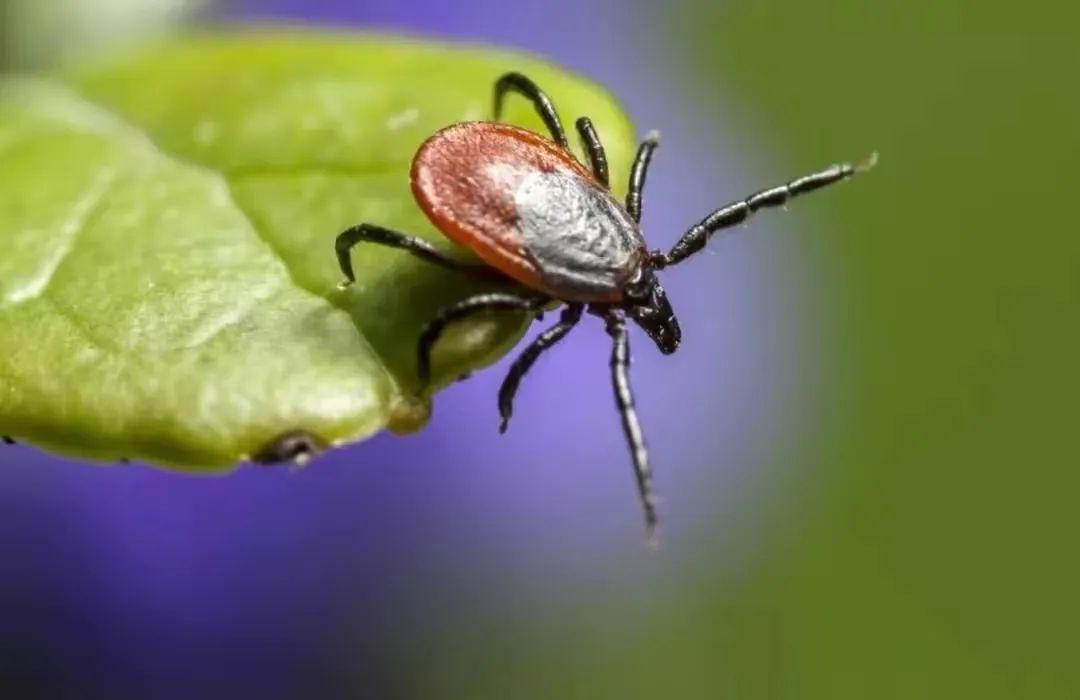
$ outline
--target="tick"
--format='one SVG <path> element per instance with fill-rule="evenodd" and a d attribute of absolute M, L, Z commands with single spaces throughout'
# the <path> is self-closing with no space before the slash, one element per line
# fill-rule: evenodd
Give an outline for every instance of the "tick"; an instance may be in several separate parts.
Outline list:
<path fill-rule="evenodd" d="M 336 254 L 347 285 L 355 281 L 350 250 L 360 242 L 396 247 L 435 265 L 507 284 L 507 291 L 481 294 L 448 306 L 425 326 L 418 341 L 418 374 L 424 388 L 430 380 L 430 352 L 447 325 L 473 315 L 500 309 L 537 313 L 554 304 L 562 305 L 560 321 L 540 334 L 513 363 L 499 391 L 500 432 L 506 431 L 518 385 L 540 355 L 567 335 L 587 312 L 602 319 L 613 344 L 610 364 L 615 400 L 629 446 L 639 495 L 650 536 L 658 522 L 648 457 L 628 377 L 630 358 L 627 319 L 637 323 L 665 355 L 675 352 L 681 341 L 680 326 L 656 273 L 683 261 L 704 248 L 715 232 L 742 223 L 759 209 L 781 206 L 790 199 L 848 178 L 874 165 L 875 156 L 860 165 L 840 164 L 762 191 L 718 209 L 687 230 L 668 252 L 648 249 L 640 227 L 643 187 L 659 137 L 652 133 L 640 144 L 632 166 L 626 200 L 620 203 L 611 193 L 605 151 L 591 120 L 582 116 L 575 124 L 589 161 L 581 164 L 571 152 L 563 125 L 550 98 L 529 77 L 509 72 L 494 83 L 494 122 L 462 122 L 441 129 L 421 145 L 411 165 L 411 187 L 417 203 L 436 228 L 455 243 L 471 250 L 483 264 L 469 264 L 445 257 L 424 239 L 365 223 L 346 230 L 336 238 Z M 530 100 L 548 129 L 551 138 L 498 121 L 506 96 L 513 91 Z"/>

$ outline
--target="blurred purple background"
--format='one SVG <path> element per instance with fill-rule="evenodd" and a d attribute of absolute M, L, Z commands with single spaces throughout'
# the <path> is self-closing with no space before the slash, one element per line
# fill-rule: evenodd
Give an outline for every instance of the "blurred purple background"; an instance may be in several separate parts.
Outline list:
<path fill-rule="evenodd" d="M 662 551 L 646 552 L 629 461 L 612 401 L 607 368 L 609 344 L 598 323 L 588 323 L 542 361 L 524 384 L 509 434 L 498 436 L 495 397 L 507 360 L 438 396 L 431 426 L 408 439 L 385 435 L 323 457 L 305 470 L 245 468 L 226 478 L 193 478 L 138 466 L 103 468 L 55 458 L 23 446 L 0 448 L 0 660 L 39 690 L 79 687 L 83 695 L 184 696 L 191 668 L 219 679 L 222 694 L 244 679 L 264 697 L 295 697 L 318 682 L 323 698 L 361 686 L 375 698 L 408 695 L 408 665 L 444 652 L 458 629 L 482 619 L 524 620 L 543 628 L 571 614 L 579 621 L 604 606 L 622 608 L 627 625 L 657 601 L 713 579 L 751 555 L 760 535 L 754 513 L 787 440 L 813 428 L 801 398 L 816 391 L 814 274 L 792 238 L 767 235 L 784 226 L 781 218 L 754 221 L 754 235 L 731 237 L 663 279 L 683 323 L 684 344 L 678 355 L 663 359 L 642 334 L 633 335 L 634 383 L 663 501 Z M 711 208 L 789 174 L 762 164 L 754 136 L 718 113 L 718 83 L 687 85 L 678 79 L 677 37 L 664 30 L 664 7 L 607 0 L 497 2 L 236 0 L 224 10 L 233 19 L 275 19 L 503 44 L 545 55 L 610 87 L 633 115 L 641 133 L 659 127 L 664 137 L 646 192 L 645 233 L 663 247 Z"/>

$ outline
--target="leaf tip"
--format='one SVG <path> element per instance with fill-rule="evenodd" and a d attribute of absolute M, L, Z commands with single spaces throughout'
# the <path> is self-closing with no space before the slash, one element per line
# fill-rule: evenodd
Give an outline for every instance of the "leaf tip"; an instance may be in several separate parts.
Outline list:
<path fill-rule="evenodd" d="M 431 414 L 431 403 L 429 399 L 412 396 L 396 398 L 391 402 L 387 428 L 396 434 L 406 434 L 418 431 L 426 424 Z"/>

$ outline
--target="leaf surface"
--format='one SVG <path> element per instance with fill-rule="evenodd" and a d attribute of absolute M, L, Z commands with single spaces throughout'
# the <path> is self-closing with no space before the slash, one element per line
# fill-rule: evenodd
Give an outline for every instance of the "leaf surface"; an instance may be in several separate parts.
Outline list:
<path fill-rule="evenodd" d="M 491 83 L 507 69 L 527 72 L 552 95 L 568 124 L 581 113 L 592 117 L 605 140 L 617 183 L 623 183 L 634 145 L 632 128 L 612 99 L 594 85 L 532 58 L 502 52 L 373 37 L 262 33 L 192 38 L 146 48 L 50 81 L 10 78 L 0 81 L 0 246 L 0 432 L 56 451 L 105 460 L 131 458 L 193 470 L 226 468 L 265 452 L 282 435 L 300 433 L 314 448 L 362 439 L 385 427 L 404 432 L 420 428 L 429 414 L 428 400 L 416 396 L 415 347 L 421 328 L 441 307 L 486 288 L 394 250 L 360 246 L 353 252 L 358 283 L 341 291 L 332 242 L 342 229 L 364 220 L 426 237 L 450 255 L 469 258 L 432 228 L 412 201 L 407 172 L 416 147 L 435 130 L 456 121 L 490 118 Z M 435 387 L 494 361 L 517 341 L 530 319 L 502 313 L 462 324 L 447 334 L 435 353 Z M 542 131 L 526 100 L 510 99 L 507 120 Z"/>

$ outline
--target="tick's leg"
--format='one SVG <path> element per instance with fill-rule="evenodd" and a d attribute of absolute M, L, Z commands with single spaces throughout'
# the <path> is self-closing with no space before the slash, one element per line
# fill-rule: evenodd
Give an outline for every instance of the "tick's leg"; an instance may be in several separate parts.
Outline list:
<path fill-rule="evenodd" d="M 649 133 L 639 147 L 632 167 L 626 201 L 626 209 L 636 221 L 640 222 L 644 187 L 648 170 L 653 154 L 659 145 L 659 133 L 655 131 Z"/>
<path fill-rule="evenodd" d="M 539 335 L 515 360 L 501 386 L 498 397 L 499 410 L 501 418 L 500 434 L 506 431 L 512 412 L 512 404 L 521 380 L 530 369 L 542 352 L 553 346 L 570 332 L 582 316 L 583 306 L 579 304 L 571 304 L 564 309 L 559 322 Z"/>
<path fill-rule="evenodd" d="M 326 443 L 320 438 L 303 430 L 293 430 L 280 435 L 255 453 L 251 458 L 254 463 L 269 465 L 285 463 L 292 463 L 299 466 L 304 466 L 327 447 Z"/>
<path fill-rule="evenodd" d="M 430 380 L 430 360 L 431 350 L 449 324 L 474 314 L 485 312 L 507 310 L 515 310 L 527 312 L 539 311 L 549 300 L 542 297 L 531 297 L 505 293 L 487 293 L 471 297 L 444 309 L 424 327 L 418 342 L 418 374 L 422 390 L 426 388 Z"/>
<path fill-rule="evenodd" d="M 628 374 L 630 355 L 625 319 L 620 312 L 612 311 L 605 316 L 606 328 L 613 341 L 613 349 L 610 362 L 615 399 L 621 416 L 624 432 L 630 447 L 640 499 L 643 507 L 648 535 L 651 541 L 657 522 L 654 495 L 652 489 L 652 477 L 643 435 L 634 405 Z"/>
<path fill-rule="evenodd" d="M 516 91 L 530 100 L 547 127 L 553 140 L 562 147 L 568 149 L 568 141 L 559 116 L 550 98 L 530 79 L 521 73 L 511 72 L 502 76 L 496 81 L 494 89 L 494 118 L 497 122 L 501 116 L 504 99 L 507 92 Z"/>
<path fill-rule="evenodd" d="M 718 209 L 686 232 L 667 254 L 654 255 L 654 263 L 661 267 L 678 263 L 704 248 L 708 240 L 715 232 L 743 222 L 760 209 L 782 206 L 792 198 L 844 180 L 858 173 L 868 170 L 874 166 L 877 160 L 877 154 L 873 154 L 864 162 L 854 165 L 846 163 L 834 165 L 824 170 L 794 180 L 786 184 L 764 190 L 742 200 Z"/>
<path fill-rule="evenodd" d="M 589 117 L 582 117 L 577 120 L 576 125 L 580 138 L 588 156 L 591 168 L 596 179 L 606 187 L 609 187 L 609 175 L 608 164 L 605 151 L 601 141 Z"/>
<path fill-rule="evenodd" d="M 12 438 L 8 436 L 0 436 L 0 441 L 7 445 L 13 445 L 17 442 Z"/>
<path fill-rule="evenodd" d="M 350 252 L 352 247 L 363 242 L 376 244 L 404 250 L 421 259 L 448 269 L 463 272 L 490 280 L 495 279 L 504 280 L 506 279 L 489 267 L 456 261 L 441 254 L 427 241 L 418 237 L 404 234 L 371 224 L 361 224 L 348 229 L 337 236 L 335 247 L 339 265 L 346 278 L 340 286 L 345 287 L 355 282 L 355 277 Z"/>

